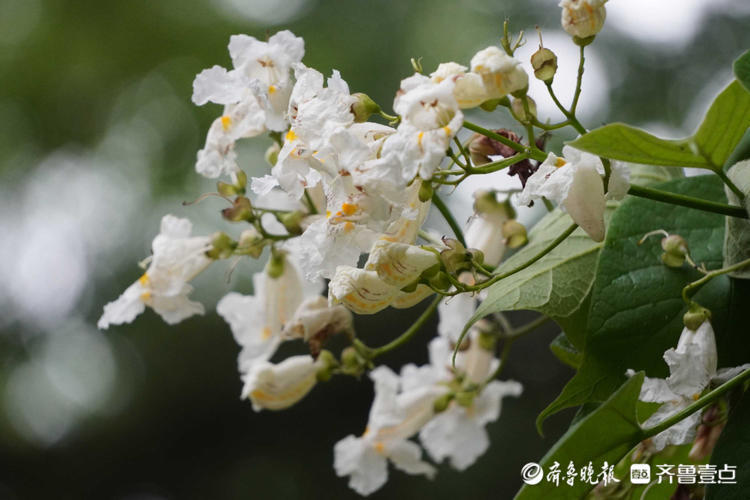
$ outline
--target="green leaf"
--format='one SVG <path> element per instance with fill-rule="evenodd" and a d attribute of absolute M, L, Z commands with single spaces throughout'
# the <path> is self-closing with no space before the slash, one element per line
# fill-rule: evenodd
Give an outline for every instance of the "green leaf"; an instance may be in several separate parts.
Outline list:
<path fill-rule="evenodd" d="M 599 407 L 573 425 L 550 450 L 541 461 L 542 471 L 546 472 L 553 463 L 558 462 L 564 476 L 567 465 L 571 462 L 579 469 L 591 461 L 598 474 L 605 461 L 609 464 L 617 464 L 626 453 L 642 440 L 643 436 L 636 414 L 636 406 L 644 376 L 642 372 L 629 379 L 621 388 Z M 551 482 L 543 481 L 535 485 L 524 485 L 517 495 L 515 500 L 556 499 L 580 499 L 595 486 L 578 480 L 572 486 L 562 483 L 558 486 Z"/>
<path fill-rule="evenodd" d="M 613 123 L 594 130 L 569 143 L 573 147 L 604 157 L 628 162 L 653 165 L 707 168 L 713 167 L 706 159 L 694 153 L 691 149 L 687 140 L 668 140 L 659 138 L 647 132 L 622 123 Z"/>
<path fill-rule="evenodd" d="M 583 357 L 579 370 L 556 399 L 538 416 L 537 425 L 541 426 L 544 419 L 562 409 L 592 401 L 604 401 L 623 382 L 625 369 L 646 370 L 650 376 L 665 376 L 668 369 L 662 358 L 664 351 L 675 344 L 683 328 L 682 317 L 686 309 L 680 295 L 683 287 L 702 275 L 686 265 L 679 269 L 669 268 L 662 264 L 659 238 L 651 238 L 642 245 L 637 243 L 645 233 L 659 228 L 681 235 L 687 242 L 694 260 L 711 268 L 721 267 L 724 223 L 722 216 L 687 208 L 631 197 L 626 199 L 612 217 L 603 249 L 600 254 L 596 277 L 593 287 Z M 717 335 L 721 366 L 736 366 L 749 358 L 742 302 L 750 304 L 750 281 L 719 276 L 702 288 L 694 298 L 713 312 L 712 322 Z M 723 186 L 715 176 L 701 176 L 676 180 L 660 185 L 660 189 L 716 200 L 723 199 Z"/>
<path fill-rule="evenodd" d="M 735 80 L 715 99 L 694 137 L 692 141 L 696 148 L 698 153 L 705 157 L 710 164 L 716 169 L 721 169 L 728 158 L 750 126 L 750 92 Z"/>
<path fill-rule="evenodd" d="M 750 50 L 743 54 L 734 62 L 733 67 L 734 73 L 737 78 L 742 84 L 746 89 L 750 91 Z"/>
<path fill-rule="evenodd" d="M 745 394 L 737 405 L 731 411 L 727 425 L 721 434 L 711 458 L 710 462 L 721 467 L 725 464 L 737 467 L 736 485 L 710 485 L 707 489 L 706 500 L 745 500 L 748 496 L 747 486 L 750 482 L 750 425 L 750 394 Z"/>
<path fill-rule="evenodd" d="M 750 125 L 750 93 L 736 79 L 716 97 L 695 134 L 683 140 L 668 140 L 659 138 L 642 130 L 620 123 L 609 124 L 585 134 L 569 144 L 576 148 L 604 157 L 628 162 L 655 165 L 705 168 L 716 170 L 722 167 Z"/>
<path fill-rule="evenodd" d="M 571 343 L 566 334 L 561 332 L 550 344 L 550 348 L 553 353 L 559 360 L 575 369 L 577 369 L 580 365 L 582 357 L 582 353 L 576 349 L 576 347 Z"/>
<path fill-rule="evenodd" d="M 750 258 L 750 220 L 731 217 L 726 217 L 726 224 L 724 246 L 724 267 L 729 266 Z M 734 166 L 727 172 L 728 176 L 742 192 L 746 194 L 745 201 L 745 208 L 750 210 L 750 162 L 745 162 Z M 748 268 L 731 273 L 731 277 L 746 279 L 750 279 L 750 270 Z M 725 187 L 725 193 L 730 203 L 740 205 L 740 200 L 729 188 Z"/>
<path fill-rule="evenodd" d="M 570 316 L 586 297 L 593 282 L 598 252 L 603 243 L 594 242 L 583 230 L 577 229 L 563 242 L 548 254 L 527 268 L 504 279 L 489 287 L 487 296 L 468 323 L 472 324 L 490 313 L 513 310 L 536 310 L 554 319 Z M 529 233 L 529 243 L 496 269 L 495 273 L 503 273 L 511 270 L 526 262 L 548 245 L 572 224 L 571 218 L 559 210 L 554 210 L 541 219 Z"/>

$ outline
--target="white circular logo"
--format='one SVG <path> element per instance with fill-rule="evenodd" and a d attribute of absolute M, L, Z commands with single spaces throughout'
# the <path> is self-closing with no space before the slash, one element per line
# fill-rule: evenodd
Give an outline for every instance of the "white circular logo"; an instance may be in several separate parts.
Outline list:
<path fill-rule="evenodd" d="M 537 463 L 533 462 L 529 462 L 522 467 L 521 471 L 521 475 L 522 479 L 526 484 L 531 485 L 535 485 L 541 482 L 543 478 L 543 471 L 541 466 Z"/>

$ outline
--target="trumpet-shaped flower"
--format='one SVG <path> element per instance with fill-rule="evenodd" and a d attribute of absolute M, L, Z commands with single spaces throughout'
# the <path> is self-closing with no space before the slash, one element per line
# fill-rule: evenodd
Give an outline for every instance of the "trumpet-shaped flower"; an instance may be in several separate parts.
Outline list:
<path fill-rule="evenodd" d="M 454 62 L 441 63 L 436 70 L 430 75 L 432 82 L 439 83 L 445 80 L 451 80 L 454 82 L 453 95 L 461 109 L 473 108 L 478 106 L 483 102 L 489 98 L 482 78 L 479 74 L 472 72 L 468 72 L 466 67 Z"/>
<path fill-rule="evenodd" d="M 205 312 L 202 304 L 189 300 L 188 296 L 192 290 L 188 282 L 205 269 L 213 260 L 204 254 L 211 248 L 210 237 L 191 237 L 192 225 L 189 220 L 167 215 L 162 218 L 160 232 L 153 241 L 152 248 L 153 254 L 146 272 L 117 299 L 105 305 L 103 313 L 97 324 L 99 328 L 106 329 L 112 324 L 130 323 L 149 306 L 169 324 L 175 324 L 190 316 Z"/>
<path fill-rule="evenodd" d="M 245 383 L 242 392 L 242 398 L 250 398 L 254 410 L 259 411 L 263 409 L 278 410 L 288 408 L 299 401 L 310 392 L 317 382 L 318 363 L 309 355 L 300 355 L 290 357 L 275 365 L 265 360 L 256 363 L 244 378 Z"/>
<path fill-rule="evenodd" d="M 248 296 L 232 292 L 223 297 L 217 305 L 217 311 L 229 324 L 236 341 L 242 348 L 239 358 L 239 368 L 242 373 L 250 371 L 252 367 L 260 361 L 269 359 L 274 353 L 282 340 L 282 331 L 287 323 L 291 322 L 304 299 L 320 293 L 320 283 L 308 283 L 302 279 L 294 263 L 285 255 L 281 255 L 275 263 L 271 259 L 265 271 L 255 274 L 253 278 L 254 288 L 254 295 Z M 281 273 L 277 275 L 272 269 L 281 267 Z"/>
<path fill-rule="evenodd" d="M 666 379 L 659 379 L 646 377 L 642 385 L 639 399 L 643 401 L 663 404 L 642 424 L 647 428 L 656 425 L 693 403 L 712 382 L 724 382 L 748 368 L 750 364 L 732 368 L 717 370 L 717 352 L 713 328 L 709 321 L 704 321 L 695 331 L 685 328 L 681 335 L 676 348 L 671 348 L 664 353 L 664 359 L 669 366 L 670 374 Z M 668 445 L 680 445 L 692 442 L 701 419 L 700 412 L 696 412 L 652 438 L 654 451 L 659 451 Z M 632 375 L 632 370 L 627 372 Z"/>
<path fill-rule="evenodd" d="M 292 65 L 300 61 L 304 53 L 304 41 L 288 31 L 282 31 L 271 37 L 267 43 L 245 35 L 235 35 L 230 38 L 229 51 L 235 68 L 230 71 L 217 65 L 205 70 L 196 76 L 193 85 L 193 100 L 198 106 L 210 102 L 225 105 L 223 115 L 215 120 L 208 132 L 205 146 L 198 154 L 196 169 L 200 174 L 212 178 L 231 173 L 237 169 L 234 142 L 240 138 L 257 136 L 268 129 L 280 131 L 287 128 L 286 111 L 292 87 L 290 73 Z"/>
<path fill-rule="evenodd" d="M 349 435 L 334 445 L 334 467 L 338 476 L 349 476 L 349 486 L 362 495 L 368 495 L 377 490 L 387 481 L 389 461 L 397 468 L 409 474 L 422 475 L 432 478 L 436 472 L 433 467 L 421 459 L 421 450 L 417 444 L 408 440 L 433 416 L 433 400 L 445 392 L 439 388 L 423 390 L 405 390 L 399 377 L 388 368 L 381 366 L 371 372 L 370 376 L 375 384 L 375 397 L 370 412 L 367 428 L 362 436 Z"/>
<path fill-rule="evenodd" d="M 394 102 L 394 110 L 400 115 L 402 120 L 396 132 L 384 141 L 381 157 L 398 165 L 404 186 L 418 176 L 424 179 L 430 179 L 444 157 L 450 142 L 463 124 L 463 115 L 453 94 L 455 83 L 453 79 L 448 78 L 436 83 L 428 77 L 420 74 L 416 74 L 403 80 Z"/>
<path fill-rule="evenodd" d="M 604 213 L 606 206 L 606 201 L 603 184 L 604 168 L 601 161 L 597 156 L 577 150 L 566 145 L 563 149 L 563 157 L 558 157 L 551 153 L 534 174 L 529 177 L 523 191 L 519 197 L 519 203 L 528 204 L 533 199 L 544 197 L 559 204 L 594 241 L 603 241 L 605 234 Z M 626 194 L 629 185 L 629 173 L 626 165 L 618 162 L 612 162 L 607 198 L 620 199 Z"/>
<path fill-rule="evenodd" d="M 528 87 L 528 76 L 518 60 L 508 55 L 502 50 L 495 46 L 490 46 L 476 53 L 471 60 L 471 71 L 480 75 L 484 84 L 487 99 L 498 99 Z"/>

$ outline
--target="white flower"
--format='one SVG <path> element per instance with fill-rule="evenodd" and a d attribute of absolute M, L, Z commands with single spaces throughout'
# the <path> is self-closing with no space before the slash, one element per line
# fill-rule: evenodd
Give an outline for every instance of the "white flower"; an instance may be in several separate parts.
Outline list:
<path fill-rule="evenodd" d="M 389 136 L 384 142 L 381 155 L 384 159 L 397 162 L 400 168 L 404 186 L 418 176 L 424 179 L 430 179 L 444 157 L 451 141 L 463 124 L 463 115 L 453 94 L 455 83 L 452 79 L 445 79 L 438 83 L 433 82 L 429 77 L 420 74 L 416 74 L 401 81 L 401 87 L 394 101 L 394 110 L 403 118 L 395 134 Z"/>
<path fill-rule="evenodd" d="M 208 132 L 205 147 L 198 154 L 196 170 L 203 175 L 212 178 L 231 173 L 237 169 L 234 142 L 240 138 L 257 136 L 267 129 L 281 131 L 287 128 L 286 110 L 291 90 L 290 72 L 292 65 L 300 61 L 304 53 L 304 41 L 290 32 L 282 31 L 271 37 L 267 43 L 245 35 L 235 35 L 230 38 L 229 49 L 235 69 L 229 71 L 217 65 L 205 70 L 196 76 L 193 85 L 193 100 L 198 106 L 210 101 L 225 106 L 222 116 L 215 120 Z"/>
<path fill-rule="evenodd" d="M 454 398 L 447 408 L 433 417 L 421 430 L 419 435 L 421 443 L 435 461 L 440 462 L 449 457 L 453 467 L 461 471 L 474 463 L 489 447 L 489 437 L 484 427 L 499 418 L 502 398 L 506 396 L 519 396 L 523 390 L 521 384 L 514 381 L 491 381 L 475 395 L 467 406 L 460 405 Z M 492 352 L 486 349 L 480 341 L 480 332 L 474 328 L 469 334 L 469 345 L 467 349 L 459 352 L 456 361 L 456 373 L 452 367 L 452 342 L 446 337 L 438 337 L 432 340 L 429 346 L 430 366 L 419 368 L 420 382 L 442 387 L 452 383 L 458 374 L 462 375 L 465 386 L 481 386 L 500 364 Z M 441 312 L 441 324 L 444 320 L 445 308 Z"/>
<path fill-rule="evenodd" d="M 339 266 L 329 285 L 329 298 L 332 303 L 342 303 L 352 311 L 358 314 L 373 314 L 387 307 L 395 299 L 399 292 L 398 288 L 393 287 L 382 281 L 376 272 L 347 266 Z"/>
<path fill-rule="evenodd" d="M 254 410 L 259 411 L 263 409 L 278 410 L 288 408 L 306 396 L 315 385 L 317 381 L 318 364 L 308 355 L 291 356 L 278 364 L 273 364 L 267 361 L 262 361 L 254 365 L 245 378 L 245 382 L 242 393 L 242 398 L 250 398 Z"/>
<path fill-rule="evenodd" d="M 478 106 L 483 102 L 488 99 L 488 96 L 482 78 L 479 74 L 471 72 L 466 72 L 467 68 L 454 62 L 441 63 L 436 70 L 430 76 L 433 82 L 438 83 L 450 78 L 454 83 L 453 94 L 460 108 L 464 109 L 471 108 Z"/>
<path fill-rule="evenodd" d="M 421 451 L 418 445 L 408 440 L 413 435 L 430 419 L 433 413 L 433 401 L 443 391 L 423 390 L 403 390 L 399 377 L 388 368 L 381 366 L 371 372 L 370 376 L 375 384 L 375 397 L 370 412 L 367 428 L 361 438 L 350 435 L 338 442 L 334 447 L 334 467 L 338 476 L 350 476 L 349 486 L 362 495 L 368 495 L 380 488 L 388 479 L 388 461 L 392 462 L 395 467 L 407 473 L 424 475 L 430 478 L 435 474 L 435 468 L 421 460 Z"/>
<path fill-rule="evenodd" d="M 530 176 L 523 191 L 519 197 L 519 204 L 527 204 L 533 199 L 544 197 L 559 204 L 594 241 L 603 241 L 605 234 L 604 213 L 606 206 L 602 177 L 604 173 L 604 168 L 599 157 L 580 151 L 567 145 L 563 149 L 564 158 L 558 157 L 551 153 L 534 174 Z M 610 190 L 609 197 L 620 200 L 625 194 L 629 186 L 627 167 L 623 164 L 613 161 L 609 183 Z"/>
<path fill-rule="evenodd" d="M 308 283 L 302 279 L 295 265 L 286 255 L 282 255 L 279 262 L 273 263 L 273 257 L 264 271 L 253 275 L 254 295 L 248 296 L 232 292 L 223 297 L 217 305 L 217 312 L 229 323 L 236 341 L 242 348 L 239 358 L 239 368 L 242 373 L 247 373 L 257 362 L 269 359 L 275 352 L 282 339 L 282 331 L 285 325 L 292 320 L 305 297 L 314 296 L 320 293 L 320 283 Z M 282 269 L 280 276 L 272 276 L 272 269 L 280 265 Z"/>
<path fill-rule="evenodd" d="M 301 197 L 305 187 L 311 187 L 325 178 L 337 175 L 340 164 L 361 163 L 367 159 L 369 151 L 365 144 L 353 140 L 340 144 L 330 139 L 335 132 L 346 133 L 341 129 L 345 129 L 354 123 L 354 116 L 350 108 L 357 99 L 350 95 L 348 86 L 336 70 L 328 80 L 328 87 L 323 87 L 323 75 L 317 71 L 300 64 L 294 69 L 297 80 L 290 97 L 288 113 L 291 125 L 272 172 L 283 189 L 294 196 Z"/>
<path fill-rule="evenodd" d="M 503 233 L 503 224 L 509 220 L 508 209 L 502 204 L 497 201 L 494 193 L 483 190 L 478 190 L 474 193 L 475 201 L 475 215 L 471 218 L 465 233 L 467 247 L 477 249 L 483 252 L 485 265 L 496 266 L 500 263 L 506 248 L 506 239 Z"/>
<path fill-rule="evenodd" d="M 639 399 L 646 402 L 662 403 L 658 410 L 645 421 L 643 425 L 647 429 L 659 423 L 693 403 L 712 382 L 723 382 L 748 368 L 750 364 L 732 368 L 717 370 L 717 353 L 714 332 L 709 321 L 704 321 L 697 330 L 693 331 L 686 327 L 682 332 L 676 348 L 671 348 L 664 353 L 664 358 L 669 367 L 670 375 L 665 379 L 659 379 L 646 377 L 641 388 Z M 696 412 L 652 438 L 654 451 L 659 451 L 668 445 L 680 445 L 692 442 L 701 418 L 701 412 Z M 629 376 L 634 372 L 628 370 Z"/>
<path fill-rule="evenodd" d="M 130 323 L 145 310 L 146 305 L 151 306 L 168 324 L 175 324 L 190 316 L 204 313 L 202 304 L 187 299 L 193 288 L 187 283 L 205 269 L 213 261 L 204 254 L 211 248 L 210 237 L 191 237 L 192 225 L 189 220 L 167 215 L 162 218 L 160 234 L 155 237 L 152 246 L 153 253 L 148 270 L 116 300 L 105 305 L 103 314 L 98 322 L 98 328 L 105 329 L 112 324 Z"/>
<path fill-rule="evenodd" d="M 308 341 L 320 335 L 326 335 L 351 330 L 353 322 L 351 311 L 340 305 L 330 306 L 326 298 L 319 295 L 304 301 L 297 309 L 293 318 L 285 324 L 282 333 L 285 338 L 301 338 Z"/>
<path fill-rule="evenodd" d="M 607 0 L 561 0 L 559 5 L 562 9 L 562 15 L 561 22 L 565 31 L 572 36 L 580 38 L 587 38 L 596 35 L 602 29 L 606 16 L 605 4 Z"/>
<path fill-rule="evenodd" d="M 438 463 L 448 458 L 455 469 L 464 470 L 475 462 L 488 448 L 490 443 L 488 434 L 484 427 L 489 423 L 496 421 L 500 415 L 502 398 L 506 396 L 520 396 L 522 389 L 521 383 L 513 381 L 493 381 L 488 384 L 474 400 L 471 407 L 466 408 L 453 402 L 449 408 L 437 415 L 424 426 L 419 435 L 420 441 L 431 457 Z"/>
<path fill-rule="evenodd" d="M 410 284 L 418 278 L 423 271 L 439 263 L 438 256 L 434 252 L 412 245 L 384 240 L 379 240 L 373 246 L 365 266 L 366 270 L 374 270 L 382 281 L 392 286 L 400 289 Z"/>
<path fill-rule="evenodd" d="M 411 243 L 415 241 L 417 232 L 427 212 L 425 205 L 418 201 L 418 184 L 400 192 L 403 202 L 395 203 L 378 193 L 354 184 L 354 175 L 341 175 L 332 180 L 327 189 L 327 207 L 325 215 L 312 216 L 308 219 L 309 225 L 299 239 L 301 264 L 310 279 L 319 276 L 330 278 L 338 266 L 355 266 L 362 252 L 368 252 L 376 240 L 380 238 Z"/>
<path fill-rule="evenodd" d="M 518 60 L 508 55 L 501 49 L 495 46 L 490 46 L 476 53 L 471 60 L 471 71 L 478 74 L 482 77 L 488 99 L 498 99 L 512 93 L 528 87 L 528 76 Z"/>

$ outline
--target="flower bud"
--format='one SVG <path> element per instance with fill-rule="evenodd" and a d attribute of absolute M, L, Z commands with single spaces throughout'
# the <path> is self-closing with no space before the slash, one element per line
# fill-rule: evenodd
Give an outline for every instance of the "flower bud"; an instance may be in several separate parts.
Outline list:
<path fill-rule="evenodd" d="M 206 256 L 213 259 L 221 259 L 230 257 L 233 253 L 237 245 L 225 232 L 218 232 L 213 235 L 211 243 L 212 248 L 206 252 Z"/>
<path fill-rule="evenodd" d="M 527 116 L 523 101 L 523 99 L 513 99 L 511 107 L 514 114 L 521 122 L 525 124 L 530 122 L 531 118 Z M 535 118 L 537 115 L 537 109 L 535 101 L 530 97 L 526 97 L 528 104 L 530 115 Z"/>
<path fill-rule="evenodd" d="M 277 218 L 288 232 L 289 234 L 294 235 L 299 235 L 303 233 L 303 228 L 301 227 L 301 223 L 305 215 L 302 211 L 297 210 L 278 215 Z"/>
<path fill-rule="evenodd" d="M 263 236 L 258 232 L 256 228 L 253 227 L 246 230 L 241 233 L 235 253 L 241 255 L 247 255 L 253 258 L 259 258 L 262 253 L 265 243 Z"/>
<path fill-rule="evenodd" d="M 440 252 L 440 258 L 447 272 L 451 274 L 456 275 L 465 270 L 470 270 L 472 267 L 471 261 L 473 256 L 458 240 L 446 238 L 443 238 L 443 242 L 448 248 Z"/>
<path fill-rule="evenodd" d="M 441 63 L 436 70 L 430 76 L 433 82 L 439 83 L 447 79 L 454 81 L 453 95 L 461 109 L 466 109 L 478 106 L 485 102 L 488 98 L 482 77 L 476 73 L 471 72 L 467 73 L 466 67 L 454 62 Z"/>
<path fill-rule="evenodd" d="M 398 288 L 402 288 L 418 279 L 422 272 L 439 263 L 437 254 L 414 245 L 383 240 L 378 240 L 372 247 L 364 269 L 375 271 L 380 279 L 385 283 Z"/>
<path fill-rule="evenodd" d="M 534 72 L 536 78 L 547 83 L 551 83 L 557 70 L 557 56 L 549 49 L 542 47 L 531 56 L 531 62 Z"/>
<path fill-rule="evenodd" d="M 326 382 L 332 377 L 334 369 L 338 367 L 338 362 L 330 351 L 326 350 L 321 350 L 317 359 L 317 363 L 319 367 L 316 373 L 316 377 L 319 382 Z"/>
<path fill-rule="evenodd" d="M 455 401 L 461 406 L 466 408 L 470 408 L 473 404 L 476 393 L 473 391 L 462 391 L 455 394 Z"/>
<path fill-rule="evenodd" d="M 711 319 L 711 311 L 695 303 L 692 303 L 689 307 L 687 312 L 683 316 L 683 325 L 690 330 L 696 331 L 705 322 Z"/>
<path fill-rule="evenodd" d="M 607 0 L 562 0 L 559 5 L 562 9 L 562 16 L 561 20 L 563 29 L 569 34 L 574 37 L 574 41 L 580 45 L 586 45 L 591 42 L 593 37 L 602 29 L 606 16 L 606 10 L 604 5 Z"/>
<path fill-rule="evenodd" d="M 277 410 L 288 408 L 303 398 L 315 385 L 317 381 L 318 364 L 308 355 L 289 357 L 277 365 L 264 361 L 255 365 L 248 375 L 243 391 L 243 397 L 249 397 L 252 402 L 254 411 L 258 411 L 262 409 Z"/>
<path fill-rule="evenodd" d="M 480 108 L 486 111 L 491 112 L 495 110 L 499 105 L 508 106 L 510 103 L 508 97 L 504 97 L 499 99 L 491 99 L 487 100 L 480 104 Z"/>
<path fill-rule="evenodd" d="M 338 266 L 332 280 L 329 283 L 329 300 L 333 303 L 342 303 L 352 311 L 358 314 L 373 314 L 387 307 L 400 292 L 399 289 L 384 282 L 375 271 L 355 268 L 346 266 Z"/>
<path fill-rule="evenodd" d="M 238 169 L 238 170 L 233 171 L 231 176 L 233 181 L 234 181 L 234 185 L 237 190 L 239 194 L 243 194 L 245 192 L 245 188 L 247 183 L 247 174 L 242 170 Z"/>
<path fill-rule="evenodd" d="M 232 184 L 227 183 L 222 181 L 217 181 L 217 191 L 220 195 L 228 198 L 242 193 L 239 193 L 236 187 Z"/>
<path fill-rule="evenodd" d="M 472 161 L 477 166 L 486 164 L 491 162 L 490 156 L 496 156 L 509 157 L 515 155 L 516 151 L 512 148 L 500 142 L 480 134 L 474 134 L 469 146 L 469 150 Z M 499 129 L 494 132 L 516 142 L 520 142 L 520 137 L 511 131 L 504 129 Z"/>
<path fill-rule="evenodd" d="M 661 240 L 661 245 L 664 252 L 661 257 L 664 264 L 670 267 L 678 268 L 682 266 L 686 259 L 688 254 L 687 242 L 680 236 L 676 234 L 671 234 Z"/>
<path fill-rule="evenodd" d="M 502 50 L 495 46 L 490 46 L 474 55 L 471 61 L 471 71 L 480 75 L 483 80 L 488 99 L 499 99 L 509 94 L 513 94 L 528 88 L 528 77 L 518 60 L 508 55 Z"/>
<path fill-rule="evenodd" d="M 527 230 L 521 223 L 514 219 L 504 222 L 502 229 L 502 233 L 505 239 L 505 243 L 507 247 L 513 249 L 518 248 L 524 245 L 528 242 Z"/>
<path fill-rule="evenodd" d="M 439 397 L 434 401 L 433 406 L 435 413 L 440 413 L 447 410 L 454 396 L 452 393 L 448 393 Z"/>
<path fill-rule="evenodd" d="M 371 115 L 381 112 L 380 106 L 371 99 L 367 94 L 361 93 L 356 93 L 351 95 L 357 100 L 351 105 L 351 111 L 354 116 L 354 121 L 358 123 L 366 122 Z"/>
<path fill-rule="evenodd" d="M 272 166 L 275 166 L 278 160 L 278 156 L 280 151 L 280 147 L 278 143 L 274 142 L 272 145 L 267 148 L 264 154 L 264 158 L 267 163 Z"/>
<path fill-rule="evenodd" d="M 420 202 L 426 202 L 432 199 L 434 191 L 432 184 L 428 181 L 426 181 L 421 183 L 419 190 L 418 197 Z"/>
<path fill-rule="evenodd" d="M 254 217 L 250 200 L 246 197 L 242 196 L 235 197 L 232 207 L 222 210 L 222 215 L 225 219 L 233 222 L 246 221 L 252 221 Z"/>
<path fill-rule="evenodd" d="M 270 278 L 277 279 L 281 277 L 284 273 L 286 265 L 286 257 L 284 252 L 277 250 L 272 247 L 272 251 L 271 256 L 266 266 L 265 270 L 267 274 Z"/>

